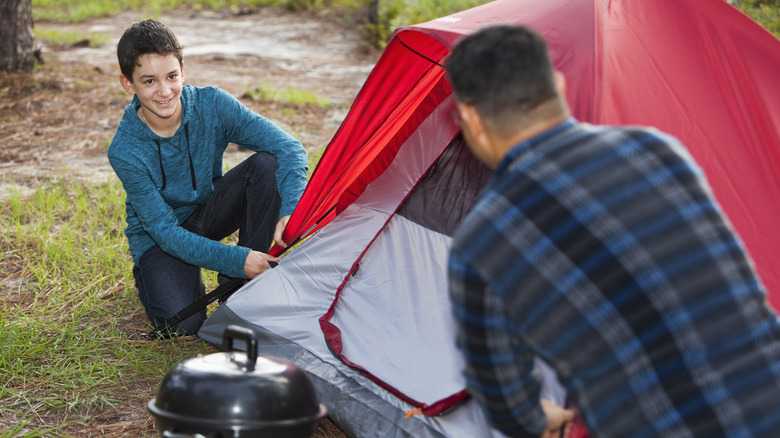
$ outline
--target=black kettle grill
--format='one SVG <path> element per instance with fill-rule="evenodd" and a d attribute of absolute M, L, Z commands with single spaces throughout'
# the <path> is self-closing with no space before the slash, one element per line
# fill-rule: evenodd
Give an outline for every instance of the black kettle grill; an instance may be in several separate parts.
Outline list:
<path fill-rule="evenodd" d="M 154 416 L 158 430 L 164 438 L 184 437 L 227 438 L 261 437 L 266 438 L 307 438 L 313 435 L 319 423 L 326 416 L 326 409 L 320 402 L 310 378 L 292 363 L 274 358 L 258 357 L 256 340 L 252 331 L 232 324 L 223 333 L 223 352 L 184 360 L 170 369 L 161 382 L 156 397 L 148 403 L 148 408 Z M 247 353 L 233 350 L 234 339 L 246 341 Z"/>

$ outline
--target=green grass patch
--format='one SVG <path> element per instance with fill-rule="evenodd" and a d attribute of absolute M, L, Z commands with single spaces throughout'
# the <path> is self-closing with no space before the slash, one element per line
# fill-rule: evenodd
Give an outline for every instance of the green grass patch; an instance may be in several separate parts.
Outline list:
<path fill-rule="evenodd" d="M 132 262 L 129 257 L 124 236 L 124 193 L 119 183 L 91 184 L 63 178 L 38 189 L 33 196 L 23 197 L 17 192 L 0 204 L 0 248 L 2 252 L 0 282 L 0 294 L 3 298 L 0 316 L 0 375 L 4 377 L 0 389 L 0 422 L 15 436 L 50 436 L 75 425 L 88 424 L 93 417 L 107 411 L 122 411 L 128 403 L 140 403 L 175 362 L 210 350 L 210 346 L 196 339 L 181 339 L 153 342 L 140 339 L 137 332 L 148 330 L 141 305 L 136 296 L 131 273 Z"/>
<path fill-rule="evenodd" d="M 331 105 L 327 98 L 319 96 L 303 89 L 289 87 L 280 89 L 266 83 L 257 88 L 246 90 L 242 97 L 257 101 L 274 101 L 279 103 L 300 106 L 309 104 L 329 109 Z"/>
<path fill-rule="evenodd" d="M 87 33 L 64 31 L 38 26 L 33 29 L 34 36 L 37 40 L 47 42 L 52 45 L 65 46 L 82 45 L 94 48 L 109 43 L 110 38 L 107 34 L 93 33 Z"/>
<path fill-rule="evenodd" d="M 32 7 L 33 17 L 36 22 L 79 22 L 87 19 L 111 16 L 121 11 L 128 10 L 143 10 L 151 17 L 157 16 L 162 12 L 180 6 L 188 5 L 194 8 L 199 8 L 204 5 L 204 1 L 178 0 L 114 0 L 110 1 L 98 0 L 32 0 Z M 218 7 L 229 2 L 223 1 L 211 1 Z"/>

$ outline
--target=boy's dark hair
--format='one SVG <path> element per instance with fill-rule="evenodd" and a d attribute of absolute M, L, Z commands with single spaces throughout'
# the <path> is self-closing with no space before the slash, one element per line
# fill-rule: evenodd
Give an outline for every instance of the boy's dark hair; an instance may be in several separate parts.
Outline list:
<path fill-rule="evenodd" d="M 138 63 L 138 58 L 143 55 L 152 53 L 162 55 L 174 54 L 181 65 L 183 60 L 181 45 L 171 29 L 161 22 L 149 19 L 134 24 L 126 30 L 120 39 L 117 48 L 117 55 L 121 73 L 132 81 L 133 73 Z"/>
<path fill-rule="evenodd" d="M 473 106 L 486 121 L 492 121 L 494 125 L 502 126 L 534 109 L 542 103 L 557 96 L 553 67 L 544 38 L 533 29 L 523 26 L 498 25 L 482 29 L 460 40 L 445 63 L 450 82 L 459 101 Z"/>

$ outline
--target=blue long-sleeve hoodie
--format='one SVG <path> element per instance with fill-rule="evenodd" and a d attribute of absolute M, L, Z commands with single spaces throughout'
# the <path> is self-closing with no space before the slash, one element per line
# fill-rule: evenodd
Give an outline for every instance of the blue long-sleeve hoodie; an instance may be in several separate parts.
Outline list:
<path fill-rule="evenodd" d="M 305 150 L 298 141 L 270 121 L 249 109 L 228 93 L 216 87 L 196 87 L 188 85 L 182 88 L 181 103 L 183 111 L 181 124 L 174 136 L 165 138 L 156 135 L 135 115 L 140 103 L 136 95 L 127 107 L 107 152 L 110 164 L 120 179 L 126 192 L 127 227 L 125 231 L 133 260 L 137 264 L 142 254 L 156 243 L 164 251 L 186 262 L 233 277 L 244 278 L 243 267 L 250 248 L 222 244 L 183 229 L 180 225 L 197 207 L 212 198 L 216 182 L 222 177 L 223 153 L 230 142 L 254 151 L 264 151 L 275 155 L 278 165 L 276 173 L 277 187 L 282 200 L 280 216 L 291 214 L 300 198 L 306 185 L 307 159 Z"/>

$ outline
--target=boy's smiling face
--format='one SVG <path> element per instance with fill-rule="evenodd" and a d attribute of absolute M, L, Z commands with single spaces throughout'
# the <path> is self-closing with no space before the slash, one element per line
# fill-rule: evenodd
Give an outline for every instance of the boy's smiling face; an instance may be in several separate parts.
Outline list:
<path fill-rule="evenodd" d="M 136 94 L 142 106 L 142 116 L 148 124 L 161 125 L 179 124 L 182 114 L 180 98 L 183 84 L 183 68 L 174 54 L 163 55 L 153 53 L 140 55 L 131 79 L 121 74 L 120 81 L 123 88 L 130 94 Z"/>

